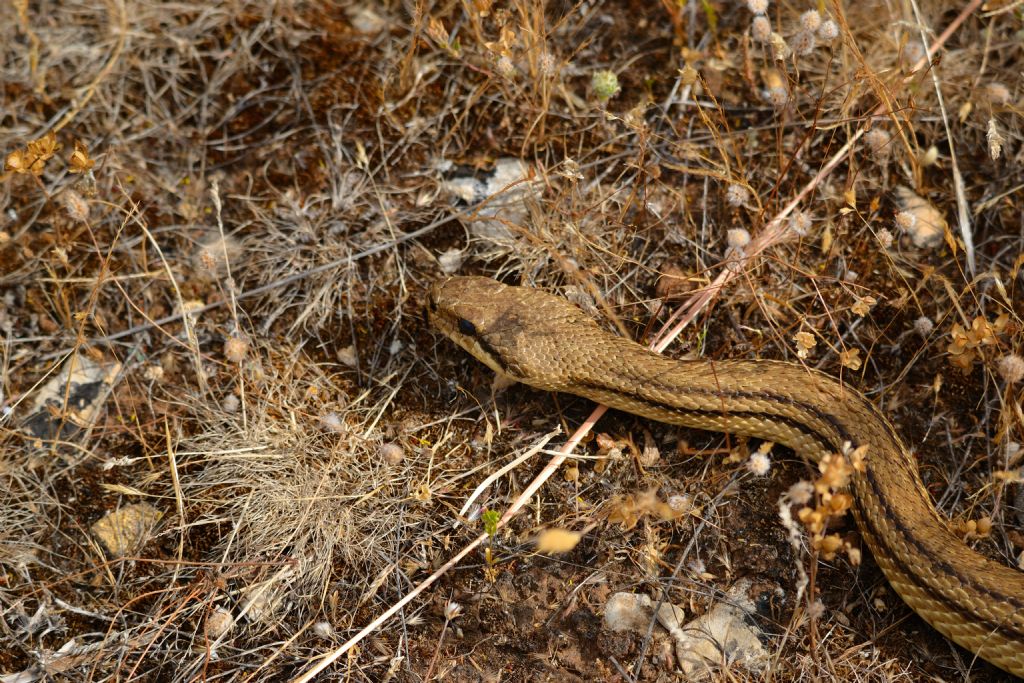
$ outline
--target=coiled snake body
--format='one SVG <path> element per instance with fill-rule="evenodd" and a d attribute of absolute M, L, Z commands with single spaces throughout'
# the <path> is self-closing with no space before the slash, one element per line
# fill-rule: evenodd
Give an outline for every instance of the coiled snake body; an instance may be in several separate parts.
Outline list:
<path fill-rule="evenodd" d="M 574 305 L 558 297 L 533 289 L 509 286 L 482 277 L 452 277 L 434 284 L 427 305 L 428 315 L 437 328 L 492 369 L 538 389 L 575 394 L 626 412 L 667 423 L 755 437 L 780 443 L 813 460 L 840 450 L 845 443 L 867 447 L 866 468 L 854 475 L 855 515 L 864 538 L 891 585 L 907 604 L 943 635 L 1006 671 L 1024 677 L 1024 573 L 975 553 L 958 538 L 935 510 L 919 476 L 915 461 L 890 423 L 863 395 L 822 373 L 795 364 L 765 360 L 683 361 L 666 358 L 606 331 Z"/>

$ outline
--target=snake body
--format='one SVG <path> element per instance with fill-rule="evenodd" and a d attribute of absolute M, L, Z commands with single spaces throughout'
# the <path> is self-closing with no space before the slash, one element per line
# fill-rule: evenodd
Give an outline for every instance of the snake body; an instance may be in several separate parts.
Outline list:
<path fill-rule="evenodd" d="M 573 394 L 640 416 L 667 423 L 770 440 L 782 444 L 815 461 L 848 445 L 867 447 L 866 467 L 852 478 L 856 518 L 864 539 L 893 588 L 910 607 L 943 635 L 1004 670 L 1024 677 L 1024 573 L 985 557 L 966 546 L 934 508 L 920 478 L 915 461 L 890 422 L 864 396 L 823 373 L 796 364 L 764 360 L 690 361 L 665 358 L 634 342 L 609 333 L 572 303 L 539 290 L 505 285 L 483 277 L 454 277 L 434 283 L 427 304 L 428 317 L 439 330 L 498 373 L 539 389 Z"/>

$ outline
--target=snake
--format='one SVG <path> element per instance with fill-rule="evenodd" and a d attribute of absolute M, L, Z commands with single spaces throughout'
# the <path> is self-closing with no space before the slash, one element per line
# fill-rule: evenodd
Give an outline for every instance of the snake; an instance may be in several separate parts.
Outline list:
<path fill-rule="evenodd" d="M 451 276 L 432 283 L 426 304 L 426 315 L 436 329 L 502 376 L 544 391 L 568 393 L 645 418 L 669 424 L 778 442 L 814 462 L 845 447 L 865 448 L 864 468 L 853 473 L 849 486 L 854 499 L 853 510 L 861 535 L 892 588 L 918 615 L 947 638 L 1007 672 L 1024 677 L 1024 573 L 987 557 L 969 547 L 935 508 L 919 474 L 915 458 L 885 415 L 861 393 L 821 371 L 791 362 L 762 359 L 686 360 L 662 356 L 633 341 L 609 332 L 574 303 L 539 289 L 509 285 L 484 276 Z"/>

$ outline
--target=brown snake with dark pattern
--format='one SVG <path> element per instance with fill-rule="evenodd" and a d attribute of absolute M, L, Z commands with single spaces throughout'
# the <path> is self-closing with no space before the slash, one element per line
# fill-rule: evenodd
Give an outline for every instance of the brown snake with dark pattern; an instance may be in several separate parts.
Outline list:
<path fill-rule="evenodd" d="M 866 469 L 854 474 L 855 515 L 864 538 L 891 585 L 909 606 L 946 637 L 1008 672 L 1024 677 L 1024 573 L 984 557 L 966 546 L 935 509 L 921 481 L 914 459 L 888 420 L 864 396 L 823 373 L 796 364 L 765 360 L 690 361 L 669 359 L 606 331 L 570 302 L 539 290 L 509 286 L 483 277 L 452 277 L 434 284 L 427 305 L 428 315 L 439 330 L 498 373 L 539 389 L 573 394 L 640 416 L 667 423 L 760 438 L 780 443 L 815 461 L 850 446 L 867 446 Z"/>

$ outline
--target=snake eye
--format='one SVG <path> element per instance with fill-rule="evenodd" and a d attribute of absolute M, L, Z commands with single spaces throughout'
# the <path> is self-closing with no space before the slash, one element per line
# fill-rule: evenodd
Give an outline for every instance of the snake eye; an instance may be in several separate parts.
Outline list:
<path fill-rule="evenodd" d="M 458 321 L 458 328 L 460 332 L 466 335 L 476 335 L 476 328 L 474 324 L 468 320 L 461 317 Z"/>

